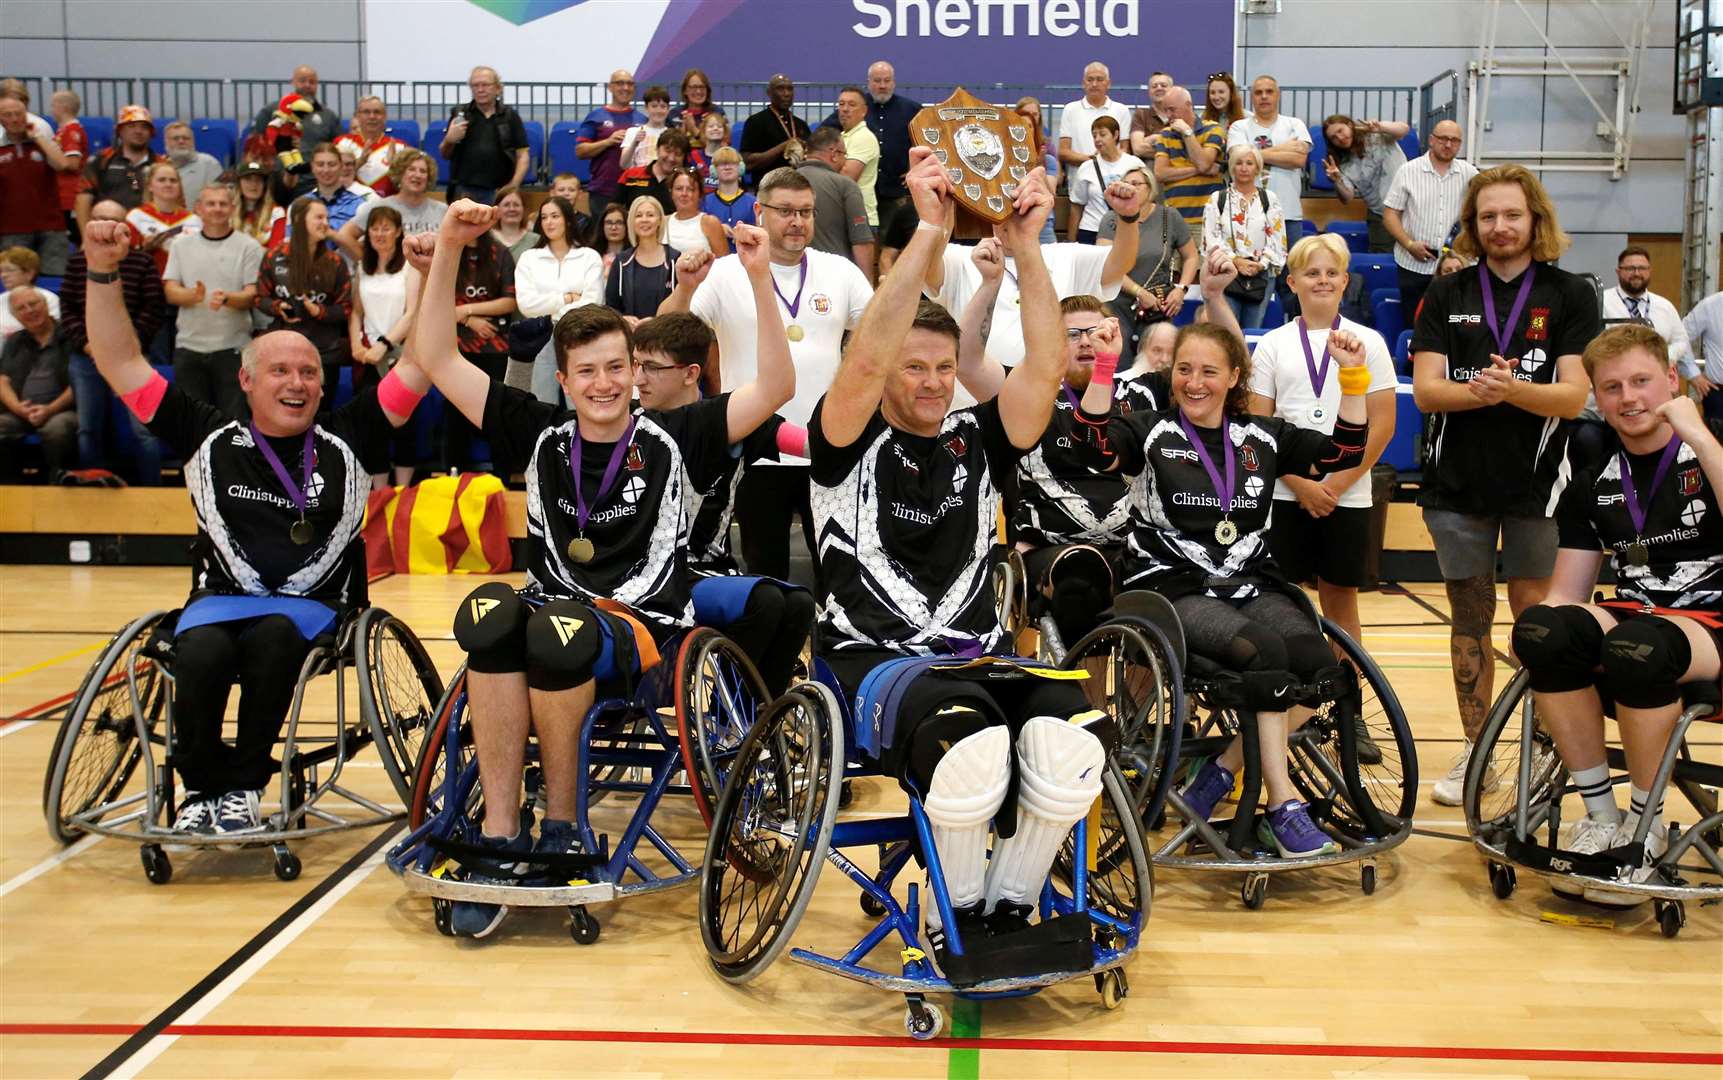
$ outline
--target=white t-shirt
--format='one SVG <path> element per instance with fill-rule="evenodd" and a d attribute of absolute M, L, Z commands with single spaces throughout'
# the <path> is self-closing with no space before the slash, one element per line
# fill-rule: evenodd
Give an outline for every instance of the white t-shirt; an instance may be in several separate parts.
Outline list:
<path fill-rule="evenodd" d="M 1308 150 L 1313 142 L 1305 122 L 1295 117 L 1279 114 L 1271 125 L 1263 126 L 1253 113 L 1231 124 L 1227 134 L 1228 152 L 1236 145 L 1250 145 L 1262 150 L 1274 145 L 1294 140 L 1302 141 Z M 1267 166 L 1268 188 L 1279 199 L 1285 219 L 1299 222 L 1303 217 L 1301 199 L 1303 171 L 1282 166 Z"/>
<path fill-rule="evenodd" d="M 779 412 L 790 423 L 806 426 L 817 401 L 828 391 L 840 363 L 843 334 L 856 327 L 874 291 L 859 268 L 847 258 L 808 248 L 805 284 L 798 264 L 770 266 L 780 298 L 779 308 L 786 327 L 792 324 L 802 327 L 803 339 L 789 343 L 797 377 L 796 394 Z M 746 272 L 737 255 L 727 255 L 717 259 L 692 298 L 689 311 L 714 330 L 720 352 L 722 389 L 729 392 L 753 380 L 757 371 L 758 340 L 754 296 Z M 799 283 L 802 297 L 793 317 L 785 301 L 795 302 Z M 805 460 L 785 458 L 783 464 L 805 464 Z"/>
<path fill-rule="evenodd" d="M 1110 164 L 1097 156 L 1077 169 L 1070 190 L 1070 201 L 1083 207 L 1079 229 L 1090 231 L 1097 231 L 1101 221 L 1110 209 L 1104 198 L 1106 187 L 1134 170 L 1143 170 L 1152 175 L 1152 171 L 1136 156 L 1126 153 Z M 1101 180 L 1097 181 L 1097 166 Z"/>
<path fill-rule="evenodd" d="M 1095 151 L 1092 134 L 1092 125 L 1100 116 L 1111 116 L 1117 121 L 1122 138 L 1129 138 L 1131 109 L 1127 106 L 1108 97 L 1100 106 L 1090 106 L 1084 98 L 1063 106 L 1061 110 L 1058 139 L 1070 139 L 1070 150 L 1092 156 Z M 1076 176 L 1076 166 L 1066 166 L 1067 184 L 1073 183 Z"/>
<path fill-rule="evenodd" d="M 1275 399 L 1275 415 L 1303 427 L 1329 434 L 1333 432 L 1342 395 L 1339 381 L 1337 361 L 1332 356 L 1320 401 L 1314 393 L 1300 337 L 1300 322 L 1295 319 L 1261 337 L 1252 356 L 1251 391 Z M 1368 394 L 1397 392 L 1397 381 L 1389 348 L 1379 332 L 1342 317 L 1340 327 L 1358 337 L 1365 345 L 1366 367 L 1372 377 Z M 1370 507 L 1373 498 L 1369 473 L 1360 476 L 1338 499 L 1341 507 Z M 1317 327 L 1309 332 L 1311 358 L 1319 367 L 1330 330 L 1325 327 Z M 1276 481 L 1274 499 L 1292 501 L 1296 497 L 1283 481 Z M 1321 420 L 1312 414 L 1319 404 L 1323 412 Z"/>
<path fill-rule="evenodd" d="M 1103 289 L 1100 276 L 1110 248 L 1074 243 L 1056 243 L 1040 247 L 1059 299 L 1083 293 L 1106 301 L 1118 296 L 1119 282 Z M 1009 367 L 1022 362 L 1026 349 L 1022 332 L 1020 295 L 1017 284 L 1015 258 L 1005 258 L 1006 273 L 996 301 L 986 351 L 988 356 Z M 972 246 L 948 244 L 943 254 L 944 281 L 938 293 L 927 294 L 947 309 L 955 320 L 961 321 L 970 299 L 980 287 L 981 277 L 971 261 Z"/>
<path fill-rule="evenodd" d="M 220 240 L 210 240 L 200 232 L 183 235 L 171 247 L 162 278 L 194 290 L 200 281 L 208 294 L 218 290 L 234 294 L 256 284 L 264 254 L 260 243 L 236 229 Z M 212 312 L 206 302 L 178 308 L 176 346 L 199 353 L 243 349 L 251 338 L 251 311 L 225 307 Z"/>
<path fill-rule="evenodd" d="M 407 307 L 410 268 L 404 265 L 401 270 L 391 273 L 381 271 L 369 274 L 360 271 L 354 275 L 356 289 L 362 305 L 364 335 L 374 344 L 389 332 L 402 317 Z"/>

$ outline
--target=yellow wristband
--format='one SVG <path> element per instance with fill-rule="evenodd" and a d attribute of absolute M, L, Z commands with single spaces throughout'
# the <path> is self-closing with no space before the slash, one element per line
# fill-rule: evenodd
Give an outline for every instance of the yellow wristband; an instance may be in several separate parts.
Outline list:
<path fill-rule="evenodd" d="M 1367 392 L 1371 383 L 1370 373 L 1365 366 L 1356 367 L 1342 367 L 1338 369 L 1337 375 L 1340 387 L 1343 395 L 1361 395 Z"/>

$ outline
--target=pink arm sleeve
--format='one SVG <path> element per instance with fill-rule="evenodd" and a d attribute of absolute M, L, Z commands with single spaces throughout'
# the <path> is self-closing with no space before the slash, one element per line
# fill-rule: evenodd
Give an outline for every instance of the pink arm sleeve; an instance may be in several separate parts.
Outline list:
<path fill-rule="evenodd" d="M 777 428 L 776 441 L 780 453 L 801 457 L 806 457 L 808 437 L 807 428 L 786 422 Z"/>
<path fill-rule="evenodd" d="M 140 422 L 147 423 L 152 420 L 164 396 L 169 384 L 160 373 L 156 372 L 149 381 L 131 392 L 121 396 L 122 401 L 128 409 Z"/>

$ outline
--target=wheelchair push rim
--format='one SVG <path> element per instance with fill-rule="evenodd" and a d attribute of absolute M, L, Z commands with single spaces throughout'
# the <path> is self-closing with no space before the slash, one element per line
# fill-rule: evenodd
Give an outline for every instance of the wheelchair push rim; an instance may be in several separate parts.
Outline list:
<path fill-rule="evenodd" d="M 697 809 L 709 828 L 724 785 L 741 746 L 770 697 L 751 659 L 733 642 L 715 629 L 700 627 L 687 634 L 678 650 L 675 685 L 675 711 L 684 769 Z"/>
<path fill-rule="evenodd" d="M 401 800 L 410 802 L 414 795 L 415 773 L 445 691 L 442 681 L 422 642 L 406 624 L 381 608 L 370 608 L 361 617 L 355 636 L 355 662 L 359 671 L 359 696 L 361 709 L 375 741 L 385 771 Z"/>
<path fill-rule="evenodd" d="M 1140 819 L 1157 818 L 1173 775 L 1181 741 L 1180 719 L 1185 715 L 1185 699 L 1170 646 L 1160 628 L 1145 620 L 1126 616 L 1102 625 L 1083 637 L 1069 651 L 1059 666 L 1068 669 L 1086 668 L 1092 675 L 1083 685 L 1094 707 L 1103 708 L 1119 722 L 1119 748 L 1113 755 Z M 1105 694 L 1105 702 L 1095 702 L 1092 690 Z"/>

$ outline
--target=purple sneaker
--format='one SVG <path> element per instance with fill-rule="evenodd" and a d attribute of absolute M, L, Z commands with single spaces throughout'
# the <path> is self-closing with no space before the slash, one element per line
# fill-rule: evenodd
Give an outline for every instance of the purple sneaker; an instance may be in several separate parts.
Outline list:
<path fill-rule="evenodd" d="M 1193 820 L 1208 820 L 1217 804 L 1231 791 L 1235 781 L 1234 775 L 1219 764 L 1217 759 L 1211 759 L 1204 764 L 1195 777 L 1179 794 L 1190 809 Z"/>
<path fill-rule="evenodd" d="M 1286 858 L 1309 857 L 1338 853 L 1339 845 L 1317 827 L 1310 817 L 1306 805 L 1299 800 L 1290 800 L 1267 813 L 1266 828 L 1258 831 L 1265 843 L 1270 841 Z"/>

